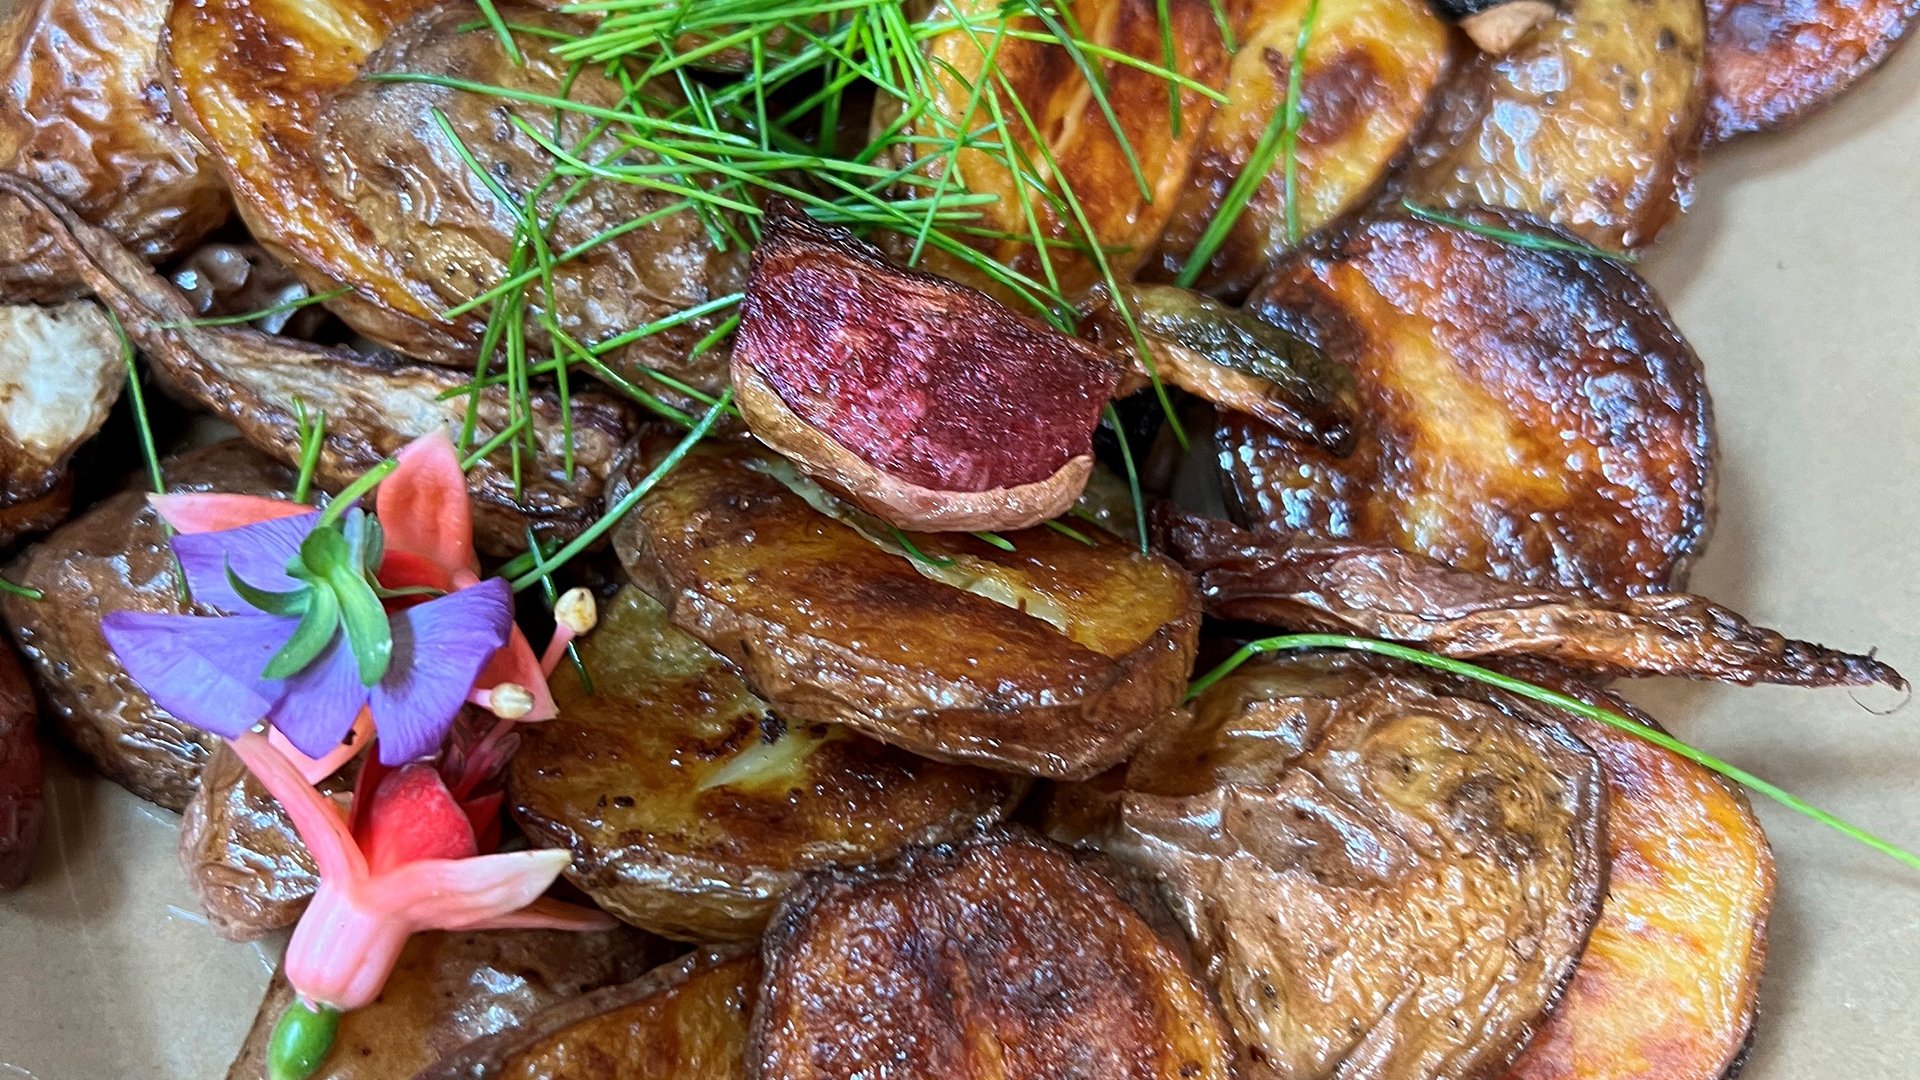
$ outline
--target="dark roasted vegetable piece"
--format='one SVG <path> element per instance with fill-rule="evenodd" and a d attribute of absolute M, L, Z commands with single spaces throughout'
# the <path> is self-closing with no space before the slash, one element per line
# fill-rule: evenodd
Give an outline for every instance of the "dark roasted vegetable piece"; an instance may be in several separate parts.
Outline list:
<path fill-rule="evenodd" d="M 1711 510 L 1712 442 L 1709 402 L 1696 358 L 1649 287 L 1629 270 L 1592 256 L 1517 246 L 1465 229 L 1399 216 L 1369 217 L 1287 260 L 1250 300 L 1249 310 L 1280 325 L 1301 329 L 1354 375 L 1361 404 L 1354 453 L 1338 459 L 1250 422 L 1229 416 L 1220 433 L 1220 459 L 1241 521 L 1280 532 L 1392 545 L 1514 583 L 1580 589 L 1603 597 L 1669 591 L 1682 586 L 1685 568 L 1704 543 Z"/>
<path fill-rule="evenodd" d="M 105 313 L 96 304 L 76 301 L 46 308 L 30 304 L 0 306 L 0 549 L 7 548 L 20 536 L 52 526 L 67 515 L 72 488 L 68 464 L 73 453 L 102 427 L 126 380 L 120 341 Z"/>
<path fill-rule="evenodd" d="M 758 438 L 870 512 L 904 528 L 930 530 L 1019 529 L 1060 515 L 1077 499 L 1092 468 L 1091 436 L 1119 380 L 1119 365 L 1100 351 L 958 283 L 895 266 L 845 230 L 818 224 L 793 204 L 775 203 L 769 210 L 753 261 L 731 368 L 741 414 Z"/>
<path fill-rule="evenodd" d="M 153 703 L 122 669 L 100 632 L 100 620 L 112 610 L 169 613 L 185 612 L 163 523 L 147 505 L 145 492 L 131 489 L 103 501 L 34 544 L 0 575 L 46 594 L 41 602 L 0 594 L 0 613 L 12 630 L 42 692 L 55 729 L 107 776 L 138 795 L 176 811 L 184 807 L 195 789 L 215 738 L 176 720 Z M 161 462 L 170 491 L 284 496 L 294 480 L 286 470 L 234 440 Z"/>
<path fill-rule="evenodd" d="M 521 1024 L 472 1043 L 418 1075 L 414 1080 L 738 1080 L 744 1076 L 744 1054 L 749 1020 L 761 975 L 757 951 L 697 952 L 628 983 L 599 990 L 538 1013 Z"/>
<path fill-rule="evenodd" d="M 1458 695 L 1432 679 L 1354 660 L 1289 657 L 1254 661 L 1215 685 L 1195 703 L 1188 723 L 1162 729 L 1120 775 L 1064 799 L 1084 802 L 1063 831 L 1155 876 L 1220 995 L 1227 1019 L 1243 1046 L 1248 1080 L 1318 1077 L 1420 1080 L 1496 1074 L 1521 1051 L 1570 976 L 1596 918 L 1605 885 L 1604 795 L 1597 760 L 1552 714 Z"/>
<path fill-rule="evenodd" d="M 1204 1080 L 1231 1077 L 1234 1049 L 1210 993 L 1190 969 L 1184 953 L 1129 903 L 1111 880 L 1052 846 L 1023 836 L 991 835 L 954 846 L 915 850 L 893 865 L 869 872 L 822 874 L 785 900 L 762 948 L 766 967 L 749 1043 L 748 1075 L 759 1080 L 833 1080 L 884 1075 L 1012 1080 L 1071 1077 L 1110 1080 Z"/>
<path fill-rule="evenodd" d="M 1673 675 L 1749 684 L 1760 682 L 1806 686 L 1865 685 L 1877 682 L 1904 688 L 1905 680 L 1892 667 L 1875 659 L 1784 637 L 1702 597 L 1670 592 L 1607 600 L 1574 592 L 1516 586 L 1382 545 L 1291 536 L 1256 536 L 1222 521 L 1206 520 L 1163 505 L 1154 512 L 1162 547 L 1198 576 L 1209 615 L 1291 629 L 1344 633 L 1415 644 L 1442 655 L 1469 659 L 1535 657 L 1596 675 Z"/>
<path fill-rule="evenodd" d="M 1597 247 L 1616 251 L 1645 247 L 1688 204 L 1706 108 L 1705 13 L 1701 0 L 1571 0 L 1562 11 L 1504 55 L 1481 54 L 1460 69 L 1445 85 L 1407 185 L 1413 200 L 1461 209 L 1481 205 L 1510 208 L 1557 224 Z"/>
<path fill-rule="evenodd" d="M 349 284 L 356 290 L 328 305 L 362 334 L 405 355 L 471 367 L 485 330 L 486 307 L 447 320 L 443 315 L 509 276 L 523 204 L 531 199 L 553 253 L 577 248 L 611 228 L 655 214 L 652 224 L 608 238 L 555 268 L 553 309 L 564 333 L 588 346 L 738 288 L 739 255 L 715 251 L 695 213 L 669 210 L 679 196 L 612 180 L 550 184 L 536 194 L 556 162 L 515 119 L 568 153 L 596 162 L 645 163 L 644 155 L 626 153 L 595 117 L 554 109 L 420 83 L 375 81 L 367 76 L 402 73 L 447 77 L 575 101 L 588 108 L 617 108 L 625 97 L 619 83 L 594 66 L 577 68 L 552 54 L 549 32 L 578 33 L 584 23 L 520 6 L 500 5 L 501 18 L 526 29 L 515 37 L 525 63 L 516 63 L 470 5 L 400 0 L 322 0 L 301 5 L 252 0 L 206 0 L 176 6 L 169 17 L 168 69 L 183 122 L 200 138 L 233 187 L 237 207 L 255 236 L 321 292 Z M 617 369 L 659 366 L 716 392 L 724 380 L 723 353 L 686 367 L 686 353 L 714 324 L 709 318 L 640 340 L 605 357 Z M 537 317 L 528 317 L 529 339 L 538 350 L 552 351 Z M 672 100 L 675 92 L 663 82 L 641 89 L 654 99 Z M 543 289 L 535 288 L 533 309 L 546 308 Z M 470 153 L 486 178 L 477 177 L 464 156 Z"/>
<path fill-rule="evenodd" d="M 579 652 L 594 682 L 591 694 L 563 670 L 553 681 L 560 718 L 524 729 L 508 784 L 515 818 L 534 841 L 571 850 L 567 875 L 604 909 L 638 926 L 675 938 L 715 942 L 757 938 L 779 897 L 809 870 L 884 860 L 907 846 L 953 839 L 1001 819 L 1025 790 L 1025 783 L 969 767 L 935 763 L 825 724 L 787 725 L 752 694 L 718 654 L 669 624 L 660 604 L 631 587 L 613 599 Z"/>
<path fill-rule="evenodd" d="M 43 772 L 37 729 L 39 713 L 31 684 L 8 643 L 0 641 L 0 892 L 22 885 L 32 867 L 41 831 L 44 807 Z"/>
<path fill-rule="evenodd" d="M 89 221 L 99 224 L 141 258 L 154 261 L 182 250 L 225 221 L 229 210 L 224 184 L 191 138 L 175 124 L 161 85 L 156 52 L 170 0 L 17 0 L 0 35 L 0 168 L 44 184 Z M 0 296 L 12 300 L 57 300 L 79 295 L 84 290 L 59 259 L 47 259 L 53 248 L 32 222 L 0 208 Z"/>
<path fill-rule="evenodd" d="M 0 202 L 18 201 L 51 224 L 79 276 L 119 318 L 159 375 L 175 392 L 236 426 L 251 444 L 291 465 L 301 453 L 294 402 L 326 417 L 325 441 L 315 478 L 319 488 L 336 492 L 418 437 L 441 427 L 459 431 L 473 403 L 476 446 L 514 422 L 508 389 L 496 386 L 442 400 L 469 383 L 467 376 L 451 370 L 319 346 L 239 328 L 191 326 L 197 313 L 178 290 L 37 188 L 0 174 Z M 564 445 L 569 435 L 558 393 L 535 389 L 528 399 L 540 450 L 517 476 L 504 449 L 468 470 L 477 539 L 485 550 L 502 555 L 525 551 L 527 531 L 568 538 L 598 518 L 603 488 L 618 449 L 631 436 L 636 422 L 629 408 L 608 395 L 581 389 L 571 394 L 573 474 L 563 471 Z"/>
<path fill-rule="evenodd" d="M 1045 528 L 1007 534 L 1011 553 L 965 534 L 912 536 L 923 557 L 909 558 L 883 528 L 870 537 L 816 509 L 775 475 L 779 461 L 702 444 L 665 477 L 614 532 L 615 545 L 631 577 L 666 607 L 673 622 L 736 664 L 751 688 L 789 723 L 831 722 L 929 757 L 1051 777 L 1088 777 L 1122 759 L 1183 694 L 1197 641 L 1199 601 L 1190 581 L 1174 564 L 1091 529 L 1092 546 Z M 628 475 L 638 479 L 675 440 L 666 434 L 648 439 Z"/>
<path fill-rule="evenodd" d="M 665 955 L 660 943 L 639 931 L 624 928 L 602 932 L 531 931 L 429 932 L 411 937 L 381 995 L 374 1003 L 343 1015 L 331 1052 L 311 1080 L 404 1080 L 471 1041 L 503 1031 L 556 1004 L 588 992 L 638 978 Z M 281 970 L 270 984 L 246 1041 L 227 1074 L 227 1080 L 267 1080 L 266 1051 L 273 1026 L 294 995 Z"/>
<path fill-rule="evenodd" d="M 1920 5 L 1916 0 L 1708 0 L 1706 64 L 1709 95 L 1705 134 L 1709 143 L 1723 142 L 1740 134 L 1777 128 L 1819 110 L 1876 68 L 1890 55 L 1911 27 Z"/>

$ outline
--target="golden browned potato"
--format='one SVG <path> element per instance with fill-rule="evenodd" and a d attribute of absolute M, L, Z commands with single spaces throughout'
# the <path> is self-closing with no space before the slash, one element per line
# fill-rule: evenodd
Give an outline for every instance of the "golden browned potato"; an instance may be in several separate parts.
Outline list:
<path fill-rule="evenodd" d="M 1607 879 L 1602 778 L 1594 755 L 1549 714 L 1523 713 L 1453 693 L 1429 679 L 1343 658 L 1257 660 L 1217 683 L 1196 702 L 1188 723 L 1163 729 L 1091 805 L 1106 816 L 1091 829 L 1072 821 L 1068 832 L 1155 876 L 1219 994 L 1228 1023 L 1243 1046 L 1243 1075 L 1250 1080 L 1337 1076 L 1426 1080 L 1496 1074 L 1521 1051 L 1572 973 L 1597 915 Z"/>
<path fill-rule="evenodd" d="M 568 848 L 574 856 L 566 874 L 604 909 L 647 930 L 697 942 L 757 938 L 778 898 L 809 870 L 887 859 L 908 845 L 950 840 L 1004 817 L 1027 785 L 975 768 L 931 762 L 826 724 L 787 725 L 751 693 L 720 656 L 670 624 L 658 602 L 629 587 L 613 599 L 579 652 L 593 682 L 591 693 L 563 670 L 553 682 L 560 718 L 525 729 L 508 777 L 513 816 L 535 842 Z"/>
<path fill-rule="evenodd" d="M 17 640 L 44 698 L 53 726 L 104 774 L 137 795 L 177 811 L 193 794 L 215 738 L 177 720 L 153 703 L 125 672 L 100 632 L 101 619 L 112 610 L 169 613 L 185 612 L 164 525 L 147 503 L 145 491 L 129 490 L 105 500 L 27 548 L 0 576 L 44 593 L 41 601 L 0 594 L 0 612 Z M 170 491 L 284 496 L 294 481 L 289 471 L 234 440 L 191 452 L 160 463 Z"/>
<path fill-rule="evenodd" d="M 1361 402 L 1355 450 L 1338 458 L 1232 416 L 1220 429 L 1220 458 L 1242 521 L 1278 532 L 1386 544 L 1518 584 L 1570 587 L 1606 597 L 1673 590 L 1705 540 L 1711 510 L 1712 444 L 1709 402 L 1696 358 L 1649 287 L 1628 270 L 1596 257 L 1512 245 L 1472 231 L 1400 216 L 1369 217 L 1287 260 L 1249 301 L 1260 317 L 1302 330 L 1354 373 Z"/>
<path fill-rule="evenodd" d="M 1430 96 L 1447 68 L 1451 45 L 1448 26 L 1424 0 L 1318 0 L 1318 15 L 1306 43 L 1300 91 L 1295 204 L 1300 236 L 1306 236 L 1356 207 L 1378 187 L 1427 116 Z M 1227 0 L 1238 46 L 1224 88 L 1231 100 L 1213 110 L 1191 171 L 1178 189 L 1174 210 L 1147 273 L 1167 281 L 1182 270 L 1284 103 L 1308 0 Z M 1287 220 L 1284 157 L 1279 156 L 1195 284 L 1212 292 L 1243 294 L 1275 259 L 1292 247 Z"/>
<path fill-rule="evenodd" d="M 421 1080 L 739 1080 L 744 1076 L 744 1053 L 750 1015 L 756 999 L 761 967 L 757 953 L 734 950 L 722 952 L 697 952 L 624 985 L 608 987 L 541 1012 L 520 1025 L 468 1045 L 414 1079 Z"/>
<path fill-rule="evenodd" d="M 30 304 L 0 306 L 0 550 L 10 546 L 19 536 L 48 527 L 66 516 L 73 481 L 68 468 L 73 453 L 102 427 L 126 380 L 121 341 L 104 311 L 95 303 L 76 301 L 46 307 Z"/>
<path fill-rule="evenodd" d="M 1879 66 L 1910 29 L 1920 4 L 1908 0 L 1707 0 L 1706 66 L 1709 95 L 1705 134 L 1709 143 L 1722 142 L 1740 134 L 1779 127 L 1818 110 Z"/>
<path fill-rule="evenodd" d="M 531 930 L 422 933 L 411 937 L 379 999 L 342 1016 L 331 1051 L 311 1080 L 406 1080 L 469 1042 L 505 1030 L 564 1000 L 639 977 L 664 956 L 660 941 L 638 931 L 622 928 L 610 931 L 582 932 Z M 267 1050 L 272 1029 L 294 994 L 282 971 L 275 973 L 246 1041 L 227 1074 L 227 1080 L 267 1080 Z"/>
<path fill-rule="evenodd" d="M 161 84 L 156 52 L 170 0 L 16 0 L 0 37 L 0 168 L 43 183 L 88 220 L 104 227 L 143 259 L 156 260 L 185 249 L 224 221 L 230 212 L 223 182 L 191 138 L 176 123 Z M 17 299 L 53 300 L 76 294 L 75 283 L 58 263 L 43 260 L 45 241 L 30 225 L 0 208 L 0 294 Z"/>
<path fill-rule="evenodd" d="M 634 581 L 661 601 L 673 621 L 738 666 L 750 687 L 791 724 L 831 722 L 932 758 L 1046 776 L 1084 778 L 1118 762 L 1179 699 L 1191 667 L 1198 631 L 1198 599 L 1189 579 L 1172 564 L 1094 530 L 1091 546 L 1039 527 L 1006 535 L 1010 553 L 964 533 L 911 536 L 922 557 L 904 554 L 897 535 L 851 512 L 796 475 L 775 476 L 778 460 L 702 443 L 665 477 L 613 533 L 617 550 Z M 674 441 L 670 435 L 649 439 L 628 475 L 638 480 Z M 818 510 L 789 483 L 845 515 L 845 522 Z"/>
<path fill-rule="evenodd" d="M 356 329 L 406 355 L 470 366 L 482 338 L 485 309 L 448 320 L 443 314 L 507 277 L 525 201 L 532 198 L 542 220 L 557 214 L 544 235 L 554 252 L 569 250 L 612 227 L 660 211 L 655 223 L 607 241 L 555 268 L 553 309 L 564 333 L 589 345 L 738 288 L 737 253 L 717 253 L 694 213 L 665 211 L 675 197 L 613 180 L 591 181 L 561 207 L 572 181 L 540 187 L 557 160 L 508 118 L 521 119 L 548 138 L 556 127 L 555 110 L 419 83 L 373 81 L 367 75 L 401 73 L 445 76 L 612 108 L 624 98 L 618 83 L 593 66 L 578 72 L 550 52 L 551 40 L 526 32 L 516 39 L 527 63 L 517 66 L 471 6 L 403 0 L 204 0 L 173 7 L 166 60 L 181 116 L 206 146 L 230 182 L 240 214 L 259 240 L 303 275 L 316 292 L 351 285 L 355 291 L 329 305 Z M 687 349 L 713 326 L 695 321 L 633 344 L 606 358 L 617 369 L 657 365 L 713 391 L 724 383 L 724 351 L 686 367 Z M 593 136 L 596 119 L 567 111 L 552 143 L 588 159 L 608 157 L 615 148 L 610 136 Z M 574 30 L 582 25 L 565 17 L 506 4 L 503 19 L 538 30 Z M 552 348 L 535 318 L 528 329 L 534 349 Z M 487 175 L 484 181 L 466 164 L 463 149 Z M 662 84 L 647 92 L 671 99 Z"/>
<path fill-rule="evenodd" d="M 1157 930 L 1105 876 L 1050 845 L 1022 835 L 991 835 L 954 846 L 915 850 L 893 865 L 869 872 L 822 874 L 788 896 L 762 948 L 766 967 L 749 1043 L 748 1076 L 761 1080 L 849 1080 L 882 1075 L 993 1080 L 1175 1080 L 1222 1080 L 1233 1075 L 1234 1048 L 1206 986 L 1191 972 L 1185 954 Z"/>
<path fill-rule="evenodd" d="M 22 885 L 34 862 L 44 811 L 43 770 L 37 730 L 39 713 L 32 687 L 10 644 L 0 641 L 0 892 Z"/>
<path fill-rule="evenodd" d="M 1460 208 L 1481 205 L 1510 208 L 1553 222 L 1600 248 L 1619 251 L 1644 247 L 1688 204 L 1707 103 L 1705 10 L 1700 0 L 1573 0 L 1505 55 L 1479 54 L 1444 87 L 1432 129 L 1422 140 L 1417 166 L 1406 184 L 1414 201 Z"/>

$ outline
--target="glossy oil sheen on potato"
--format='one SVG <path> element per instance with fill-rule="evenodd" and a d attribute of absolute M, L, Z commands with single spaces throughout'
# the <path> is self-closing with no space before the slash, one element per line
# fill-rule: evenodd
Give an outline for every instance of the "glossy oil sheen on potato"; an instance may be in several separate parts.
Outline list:
<path fill-rule="evenodd" d="M 1249 302 L 1253 311 L 1282 325 L 1305 327 L 1331 358 L 1351 367 L 1362 403 L 1354 452 L 1340 459 L 1234 418 L 1221 428 L 1221 462 L 1244 520 L 1277 531 L 1385 543 L 1515 583 L 1572 587 L 1608 597 L 1678 588 L 1686 566 L 1704 543 L 1711 510 L 1712 443 L 1709 404 L 1696 357 L 1648 286 L 1628 270 L 1597 258 L 1514 246 L 1464 229 L 1391 216 L 1365 219 L 1285 262 Z"/>
<path fill-rule="evenodd" d="M 420 1075 L 414 1080 L 737 1080 L 744 1075 L 744 1054 L 749 1021 L 762 971 L 757 952 L 696 952 L 629 983 L 600 990 L 541 1012 L 519 1026 L 473 1043 Z"/>
<path fill-rule="evenodd" d="M 819 510 L 770 472 L 772 460 L 708 443 L 696 447 L 615 530 L 615 544 L 633 580 L 661 601 L 673 621 L 737 665 L 751 688 L 790 723 L 833 722 L 926 756 L 1045 776 L 1087 777 L 1119 761 L 1181 697 L 1197 642 L 1198 598 L 1189 579 L 1173 565 L 1094 529 L 1091 547 L 1047 528 L 1010 533 L 1011 553 L 964 534 L 918 535 L 913 540 L 928 559 L 908 557 Z M 662 435 L 646 442 L 629 475 L 636 481 L 674 441 Z"/>
<path fill-rule="evenodd" d="M 1232 1075 L 1233 1048 L 1206 987 L 1190 972 L 1186 959 L 1105 877 L 1056 848 L 1027 837 L 989 836 L 959 845 L 914 851 L 896 864 L 867 873 L 822 875 L 788 897 L 762 949 L 767 964 L 749 1045 L 748 1075 L 758 1080 L 841 1080 L 885 1076 L 1001 1080 L 1223 1080 Z"/>
<path fill-rule="evenodd" d="M 1722 142 L 1739 134 L 1776 128 L 1818 110 L 1880 65 L 1911 28 L 1920 0 L 1708 0 L 1707 52 L 1706 56 L 1709 96 L 1706 132 L 1709 142 Z"/>
<path fill-rule="evenodd" d="M 1393 675 L 1342 660 L 1254 661 L 1198 699 L 1190 725 L 1162 731 L 1093 804 L 1106 820 L 1068 830 L 1156 877 L 1221 997 L 1227 1019 L 1243 1047 L 1248 1080 L 1448 1080 L 1496 1072 L 1519 1053 L 1572 972 L 1594 922 L 1605 882 L 1604 797 L 1597 761 L 1564 727 L 1451 694 L 1419 677 Z"/>
<path fill-rule="evenodd" d="M 1602 249 L 1621 250 L 1644 247 L 1688 202 L 1706 106 L 1705 13 L 1701 0 L 1575 0 L 1504 55 L 1481 54 L 1449 81 L 1419 155 L 1420 166 L 1408 183 L 1416 202 L 1461 208 L 1482 205 L 1518 210 L 1555 223 Z"/>
<path fill-rule="evenodd" d="M 720 656 L 670 624 L 659 603 L 630 587 L 611 600 L 580 653 L 595 686 L 591 695 L 564 669 L 552 680 L 559 718 L 526 728 L 508 780 L 514 816 L 536 842 L 564 847 L 574 854 L 566 875 L 607 910 L 641 928 L 700 942 L 757 938 L 778 898 L 807 871 L 884 859 L 908 845 L 952 839 L 1004 816 L 1026 785 L 976 768 L 932 762 L 826 724 L 786 725 L 752 694 Z"/>

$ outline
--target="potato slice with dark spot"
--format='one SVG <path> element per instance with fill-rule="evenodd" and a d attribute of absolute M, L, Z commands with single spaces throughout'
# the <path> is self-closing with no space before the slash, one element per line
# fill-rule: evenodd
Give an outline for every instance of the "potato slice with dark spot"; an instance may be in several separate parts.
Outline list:
<path fill-rule="evenodd" d="M 476 1041 L 417 1076 L 413 1080 L 738 1080 L 744 1076 L 744 1055 L 750 1014 L 756 999 L 761 969 L 758 953 L 738 950 L 697 952 L 624 985 L 605 988 L 539 1013 L 521 1025 Z"/>
<path fill-rule="evenodd" d="M 1370 217 L 1286 261 L 1249 302 L 1255 314 L 1304 332 L 1354 373 L 1361 402 L 1355 451 L 1340 459 L 1233 416 L 1220 431 L 1220 459 L 1242 521 L 1283 532 L 1387 544 L 1515 583 L 1569 587 L 1608 597 L 1676 589 L 1706 537 L 1711 508 L 1712 442 L 1709 403 L 1697 359 L 1648 285 L 1626 269 L 1596 257 L 1516 246 L 1465 229 L 1398 216 Z"/>
<path fill-rule="evenodd" d="M 1084 803 L 1107 813 L 1089 837 L 1105 852 L 1156 877 L 1221 997 L 1227 1020 L 1244 1047 L 1248 1080 L 1337 1077 L 1347 1080 L 1433 1080 L 1497 1073 L 1521 1051 L 1570 976 L 1596 919 L 1605 884 L 1604 788 L 1594 755 L 1551 717 L 1499 708 L 1426 679 L 1340 657 L 1256 661 L 1216 684 L 1196 702 L 1188 725 L 1162 729 L 1125 771 Z M 1066 823 L 1084 837 L 1085 822 Z"/>
<path fill-rule="evenodd" d="M 476 1039 L 508 1029 L 547 1008 L 589 992 L 640 977 L 665 955 L 660 941 L 636 930 L 622 928 L 611 931 L 581 932 L 521 930 L 422 933 L 410 938 L 382 994 L 373 1003 L 342 1016 L 331 1052 L 310 1080 L 403 1080 Z M 227 1080 L 267 1080 L 267 1049 L 272 1029 L 294 994 L 282 971 L 275 974 L 245 1042 L 227 1075 Z"/>
<path fill-rule="evenodd" d="M 753 695 L 720 656 L 670 624 L 658 602 L 629 587 L 604 608 L 599 625 L 579 649 L 595 687 L 590 694 L 565 670 L 553 680 L 560 718 L 525 728 L 509 776 L 510 804 L 521 827 L 538 843 L 567 848 L 574 855 L 566 875 L 611 913 L 651 931 L 696 942 L 757 938 L 779 897 L 808 871 L 888 859 L 906 846 L 951 840 L 1004 817 L 1027 784 L 971 767 L 931 762 L 827 724 L 786 725 Z"/>
<path fill-rule="evenodd" d="M 774 473 L 778 460 L 705 443 L 693 449 L 614 531 L 616 547 L 631 577 L 665 605 L 673 622 L 737 665 L 751 688 L 790 723 L 831 722 L 929 757 L 1053 777 L 1087 777 L 1121 760 L 1183 695 L 1197 641 L 1198 599 L 1190 580 L 1172 564 L 1093 529 L 1089 545 L 1043 527 L 1009 534 L 1010 553 L 966 534 L 924 534 L 911 538 L 926 558 L 901 555 L 883 530 L 872 537 L 818 510 Z M 631 482 L 644 475 L 677 439 L 664 432 L 646 439 L 628 475 Z"/>
<path fill-rule="evenodd" d="M 1706 134 L 1709 143 L 1723 142 L 1740 134 L 1777 128 L 1818 110 L 1877 68 L 1891 53 L 1911 27 L 1920 5 L 1916 0 L 1707 0 L 1707 76 L 1709 92 Z"/>
<path fill-rule="evenodd" d="M 837 1080 L 880 1075 L 1005 1080 L 1206 1080 L 1232 1076 L 1233 1048 L 1208 989 L 1192 973 L 1182 952 L 1126 901 L 1110 880 L 1056 848 L 1025 836 L 997 835 L 954 846 L 916 850 L 893 865 L 867 873 L 822 875 L 788 896 L 762 948 L 766 967 L 749 1044 L 748 1075 L 763 1080 Z"/>
<path fill-rule="evenodd" d="M 1407 184 L 1413 199 L 1462 209 L 1479 205 L 1509 208 L 1551 221 L 1604 250 L 1643 248 L 1688 204 L 1706 108 L 1705 13 L 1701 0 L 1571 0 L 1556 16 L 1503 55 L 1479 54 L 1447 83 Z"/>

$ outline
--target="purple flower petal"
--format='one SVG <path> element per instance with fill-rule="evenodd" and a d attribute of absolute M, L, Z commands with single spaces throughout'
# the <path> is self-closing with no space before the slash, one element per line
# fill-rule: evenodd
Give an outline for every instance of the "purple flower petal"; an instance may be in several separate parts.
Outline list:
<path fill-rule="evenodd" d="M 186 576 L 193 600 L 231 614 L 253 614 L 257 611 L 234 593 L 225 576 L 228 564 L 244 582 L 263 590 L 277 592 L 295 589 L 299 584 L 286 571 L 287 564 L 299 554 L 301 543 L 318 522 L 318 512 L 214 532 L 174 535 L 171 543 Z"/>
<path fill-rule="evenodd" d="M 481 670 L 507 639 L 512 620 L 511 593 L 505 581 L 495 578 L 406 610 L 393 616 L 394 661 L 386 677 L 372 691 L 372 705 L 382 763 L 396 766 L 430 754 L 440 746 Z"/>
<path fill-rule="evenodd" d="M 285 680 L 285 692 L 267 718 L 300 752 L 318 759 L 338 747 L 369 698 L 369 688 L 361 682 L 357 663 L 343 633 L 336 632 L 334 639 L 309 666 Z"/>
<path fill-rule="evenodd" d="M 266 615 L 209 617 L 113 611 L 102 620 L 102 633 L 127 672 L 157 704 L 187 724 L 235 739 L 264 719 L 284 692 L 284 683 L 260 678 L 268 662 L 291 636 L 298 620 Z"/>

